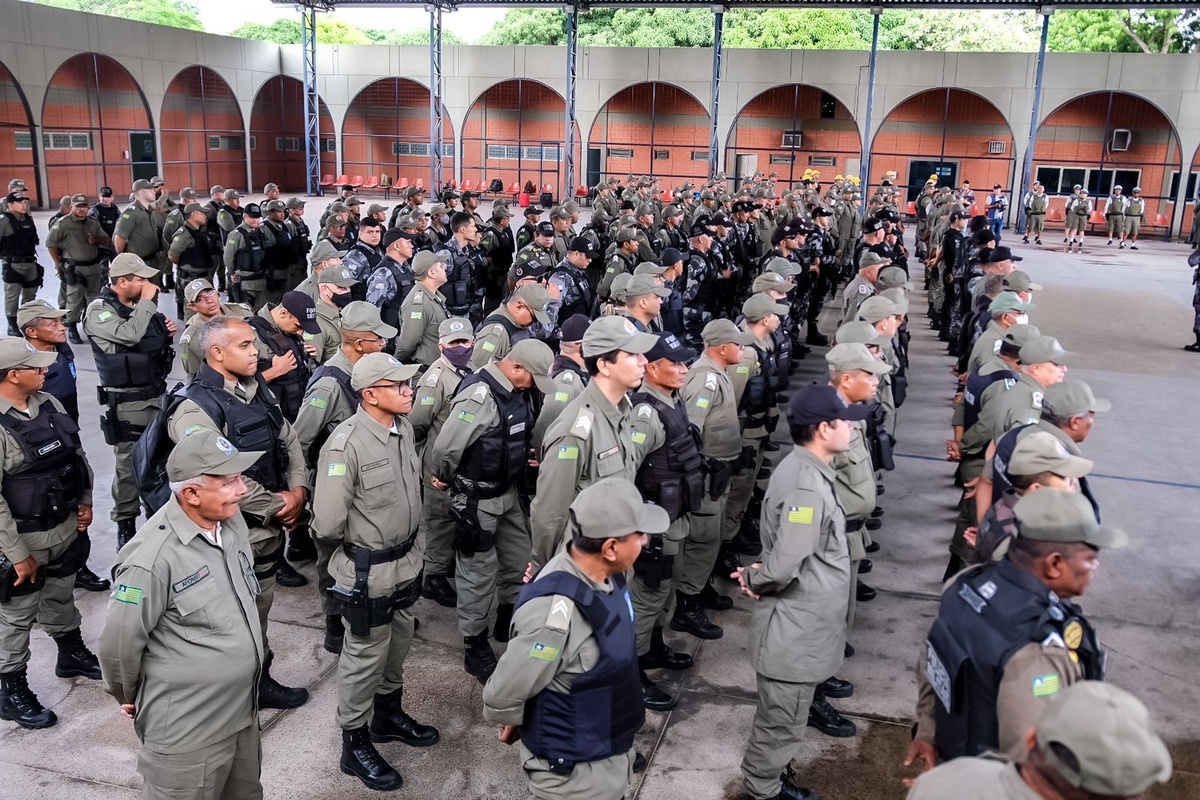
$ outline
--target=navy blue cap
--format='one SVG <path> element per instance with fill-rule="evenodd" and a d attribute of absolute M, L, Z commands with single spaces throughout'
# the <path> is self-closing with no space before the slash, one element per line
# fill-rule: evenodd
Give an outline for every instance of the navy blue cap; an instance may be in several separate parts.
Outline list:
<path fill-rule="evenodd" d="M 576 313 L 561 324 L 560 331 L 560 341 L 569 342 L 573 342 L 582 341 L 583 337 L 589 326 L 591 321 L 587 315 L 580 313 Z"/>
<path fill-rule="evenodd" d="M 657 337 L 658 341 L 645 355 L 648 362 L 653 362 L 664 358 L 679 363 L 686 363 L 696 358 L 697 352 L 684 345 L 674 333 L 667 331 L 652 334 Z"/>
<path fill-rule="evenodd" d="M 847 405 L 835 388 L 828 385 L 813 384 L 801 388 L 794 393 L 789 404 L 789 419 L 792 425 L 810 425 L 837 419 L 855 421 L 864 420 L 870 415 L 870 407 L 865 404 Z"/>

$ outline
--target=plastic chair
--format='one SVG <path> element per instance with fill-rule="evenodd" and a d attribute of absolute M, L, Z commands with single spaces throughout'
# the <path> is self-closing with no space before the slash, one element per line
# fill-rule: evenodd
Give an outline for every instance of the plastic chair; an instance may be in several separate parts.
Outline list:
<path fill-rule="evenodd" d="M 908 216 L 916 216 L 917 210 L 915 201 L 909 201 L 906 205 L 905 210 L 905 214 Z"/>
<path fill-rule="evenodd" d="M 363 176 L 359 175 L 355 175 L 349 184 L 357 189 L 362 187 L 364 182 Z"/>
<path fill-rule="evenodd" d="M 1064 221 L 1065 217 L 1064 212 L 1062 209 L 1052 207 L 1047 210 L 1046 217 L 1046 221 L 1059 222 Z"/>
<path fill-rule="evenodd" d="M 468 180 L 464 180 L 461 187 L 461 191 L 471 191 L 474 185 L 472 181 Z"/>
<path fill-rule="evenodd" d="M 575 190 L 575 198 L 587 198 L 589 195 L 589 188 L 583 185 L 578 185 Z"/>
<path fill-rule="evenodd" d="M 420 189 L 424 189 L 424 183 L 423 178 L 417 178 L 413 185 Z"/>
<path fill-rule="evenodd" d="M 379 177 L 375 176 L 371 176 L 362 184 L 361 188 L 365 190 L 372 190 L 378 188 L 380 183 Z"/>
<path fill-rule="evenodd" d="M 1089 217 L 1089 223 L 1096 225 L 1106 225 L 1106 218 L 1104 213 L 1101 210 L 1097 209 L 1092 211 Z"/>
<path fill-rule="evenodd" d="M 395 183 L 394 190 L 401 191 L 407 189 L 409 185 L 408 177 L 401 177 L 396 185 Z"/>
<path fill-rule="evenodd" d="M 1153 226 L 1167 228 L 1170 224 L 1170 220 L 1168 216 L 1163 214 L 1156 214 L 1154 217 Z"/>
<path fill-rule="evenodd" d="M 323 175 L 319 184 L 322 187 L 331 187 L 334 183 L 334 176 L 331 174 Z"/>
<path fill-rule="evenodd" d="M 344 174 L 338 176 L 336 180 L 336 184 L 340 186 L 350 183 L 348 177 Z"/>

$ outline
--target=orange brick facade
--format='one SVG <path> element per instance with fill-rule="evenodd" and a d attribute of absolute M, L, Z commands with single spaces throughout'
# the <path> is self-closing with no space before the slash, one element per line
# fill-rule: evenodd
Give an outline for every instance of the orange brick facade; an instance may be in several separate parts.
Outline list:
<path fill-rule="evenodd" d="M 251 184 L 258 191 L 268 182 L 274 182 L 285 192 L 303 192 L 306 188 L 306 176 L 303 84 L 297 79 L 287 76 L 277 76 L 264 83 L 256 96 L 250 119 L 251 151 Z M 324 101 L 319 99 L 319 132 L 320 174 L 335 175 L 337 168 L 333 119 Z"/>
<path fill-rule="evenodd" d="M 403 177 L 413 184 L 418 179 L 428 182 L 430 170 L 430 95 L 428 89 L 415 81 L 399 78 L 383 78 L 368 85 L 350 103 L 342 128 L 342 172 L 351 178 L 357 175 L 364 177 L 386 173 L 398 184 Z M 443 113 L 443 176 L 448 180 L 453 176 L 455 131 L 448 118 Z"/>

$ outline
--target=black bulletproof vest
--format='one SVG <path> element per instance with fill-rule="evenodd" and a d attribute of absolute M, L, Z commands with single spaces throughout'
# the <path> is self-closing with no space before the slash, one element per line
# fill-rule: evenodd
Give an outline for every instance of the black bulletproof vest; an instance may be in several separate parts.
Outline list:
<path fill-rule="evenodd" d="M 1104 656 L 1091 625 L 1083 618 L 1081 610 L 1070 601 L 1062 600 L 1042 582 L 1007 559 L 964 572 L 942 595 L 939 612 L 927 640 L 926 673 L 935 696 L 936 736 L 935 747 L 943 760 L 999 749 L 997 694 L 1007 661 L 1021 648 L 1033 642 L 1072 648 L 1087 680 L 1104 679 Z M 1054 685 L 1034 685 L 1030 691 L 1053 693 Z M 1059 676 L 1046 676 L 1045 681 L 1060 681 L 1059 692 L 1067 687 Z"/>
<path fill-rule="evenodd" d="M 993 458 L 993 496 L 998 498 L 1013 488 L 1006 472 L 1014 450 L 1021 436 L 1020 432 L 1031 426 L 1025 424 L 1011 429 L 997 442 Z M 1097 502 L 1090 488 L 1090 484 L 1086 476 L 1077 479 L 1080 488 L 1080 492 L 1091 504 L 1098 522 L 1101 521 L 1100 510 Z M 1038 428 L 1047 427 L 1051 424 L 1038 422 L 1031 427 Z"/>
<path fill-rule="evenodd" d="M 98 374 L 100 386 L 106 389 L 132 389 L 136 388 L 157 389 L 160 393 L 166 390 L 165 382 L 175 354 L 172 337 L 166 328 L 164 315 L 160 313 L 154 315 L 143 337 L 133 346 L 117 345 L 117 353 L 108 354 L 101 350 L 95 337 L 89 337 Z M 133 309 L 120 302 L 110 287 L 104 287 L 98 296 L 112 311 L 125 320 L 132 315 Z"/>
<path fill-rule="evenodd" d="M 34 221 L 31 215 L 26 214 L 21 216 L 5 211 L 2 215 L 7 218 L 11 226 L 11 232 L 0 240 L 0 258 L 9 259 L 34 259 L 39 239 Z"/>
<path fill-rule="evenodd" d="M 352 388 L 350 374 L 337 366 L 322 365 L 315 370 L 310 378 L 305 392 L 312 388 L 318 381 L 327 376 L 335 379 L 351 408 L 357 410 L 360 403 L 360 397 Z M 329 425 L 315 436 L 306 455 L 307 462 L 310 466 L 316 463 L 320 451 L 333 429 L 333 425 Z M 345 420 L 336 420 L 337 424 Z"/>
<path fill-rule="evenodd" d="M 97 204 L 92 206 L 89 213 L 97 219 L 103 231 L 111 238 L 115 231 L 115 227 L 120 215 L 120 209 L 115 205 L 105 206 L 101 204 Z"/>
<path fill-rule="evenodd" d="M 576 291 L 572 293 L 569 302 L 564 302 L 560 307 L 557 323 L 561 324 L 575 314 L 583 314 L 589 317 L 594 303 L 594 293 L 590 284 L 584 275 L 572 265 L 562 262 L 550 271 L 549 275 L 560 274 L 566 275 L 576 287 Z"/>
<path fill-rule="evenodd" d="M 268 384 L 275 395 L 286 419 L 290 422 L 294 422 L 299 411 L 310 377 L 308 357 L 301 341 L 295 337 L 283 333 L 267 320 L 258 316 L 252 316 L 246 320 L 254 329 L 259 338 L 264 342 L 273 355 L 283 355 L 291 351 L 296 361 L 296 368 L 272 381 Z"/>
<path fill-rule="evenodd" d="M 667 284 L 667 288 L 673 289 L 671 295 L 663 301 L 660 311 L 663 330 L 670 332 L 682 337 L 685 332 L 685 322 L 683 314 L 683 303 L 681 293 L 671 284 Z"/>
<path fill-rule="evenodd" d="M 510 345 L 514 345 L 518 342 L 525 339 L 531 338 L 531 334 L 528 328 L 523 328 L 508 318 L 496 312 L 484 319 L 480 324 L 477 330 L 481 331 L 494 324 L 499 324 L 505 328 L 508 334 Z"/>
<path fill-rule="evenodd" d="M 213 260 L 209 249 L 207 232 L 202 229 L 197 229 L 185 224 L 183 228 L 193 238 L 193 244 L 189 247 L 179 256 L 177 266 L 186 280 L 201 277 L 206 277 L 212 272 Z"/>
<path fill-rule="evenodd" d="M 664 426 L 666 439 L 662 446 L 646 456 L 635 477 L 635 484 L 646 500 L 662 507 L 674 522 L 684 514 L 699 510 L 704 488 L 704 478 L 701 435 L 699 429 L 690 422 L 683 405 L 669 405 L 653 395 L 639 392 L 631 395 L 631 402 L 636 406 L 645 402 L 656 410 Z"/>
<path fill-rule="evenodd" d="M 758 427 L 766 423 L 769 410 L 777 404 L 777 392 L 775 387 L 777 368 L 774 352 L 755 344 L 751 344 L 758 356 L 759 373 L 748 378 L 740 406 L 746 417 L 745 424 L 747 428 Z"/>
<path fill-rule="evenodd" d="M 776 364 L 776 379 L 773 387 L 778 391 L 782 391 L 787 388 L 790 378 L 793 360 L 792 351 L 792 339 L 781 319 L 781 323 L 772 334 Z"/>
<path fill-rule="evenodd" d="M 406 265 L 402 266 L 390 257 L 386 257 L 380 262 L 391 274 L 396 286 L 396 291 L 392 298 L 384 303 L 381 308 L 381 318 L 387 324 L 399 329 L 400 325 L 399 317 L 401 306 L 415 284 L 415 278 L 410 268 Z"/>
<path fill-rule="evenodd" d="M 58 411 L 48 402 L 42 402 L 36 417 L 32 419 L 19 419 L 9 414 L 0 414 L 0 425 L 16 440 L 25 459 L 18 469 L 4 474 L 0 490 L 20 533 L 50 530 L 65 521 L 77 507 L 85 489 L 87 471 L 80 454 L 79 426 L 66 414 Z"/>
<path fill-rule="evenodd" d="M 965 383 L 963 394 L 964 412 L 964 430 L 969 429 L 978 421 L 982 409 L 981 400 L 983 394 L 992 384 L 1002 380 L 1011 381 L 1010 387 L 1015 384 L 1019 376 L 1011 370 L 999 370 L 982 376 L 977 368 L 969 374 Z"/>
<path fill-rule="evenodd" d="M 243 227 L 240 230 L 245 246 L 237 251 L 234 257 L 234 267 L 243 280 L 258 280 L 265 279 L 268 275 L 268 269 L 265 262 L 267 253 L 265 233 L 260 229 L 251 229 Z"/>
<path fill-rule="evenodd" d="M 267 259 L 269 267 L 276 271 L 282 271 L 288 268 L 293 257 L 293 246 L 291 230 L 284 222 L 277 223 L 272 220 L 264 220 L 263 224 L 271 233 L 275 243 L 267 248 Z"/>
<path fill-rule="evenodd" d="M 498 496 L 510 485 L 521 480 L 527 464 L 530 435 L 532 431 L 530 410 L 526 393 L 516 390 L 506 390 L 486 369 L 466 377 L 459 386 L 456 397 L 466 396 L 476 384 L 483 383 L 487 385 L 498 409 L 499 423 L 484 433 L 465 450 L 459 465 L 458 474 L 473 481 L 502 484 L 494 493 L 488 491 L 485 495 Z"/>

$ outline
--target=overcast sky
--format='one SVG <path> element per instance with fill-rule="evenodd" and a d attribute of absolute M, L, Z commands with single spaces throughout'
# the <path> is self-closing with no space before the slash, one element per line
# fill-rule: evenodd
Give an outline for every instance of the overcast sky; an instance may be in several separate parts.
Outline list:
<path fill-rule="evenodd" d="M 244 22 L 251 21 L 267 24 L 284 17 L 297 18 L 298 14 L 293 7 L 273 3 L 268 0 L 203 0 L 193 4 L 201 9 L 199 15 L 207 31 L 215 33 L 228 33 Z M 342 9 L 328 17 L 343 20 L 360 28 L 392 29 L 407 30 L 416 28 L 425 29 L 429 26 L 429 16 L 424 10 L 386 8 L 368 9 Z M 468 41 L 476 40 L 491 28 L 506 12 L 502 9 L 477 9 L 473 8 L 443 13 L 443 26 Z"/>

